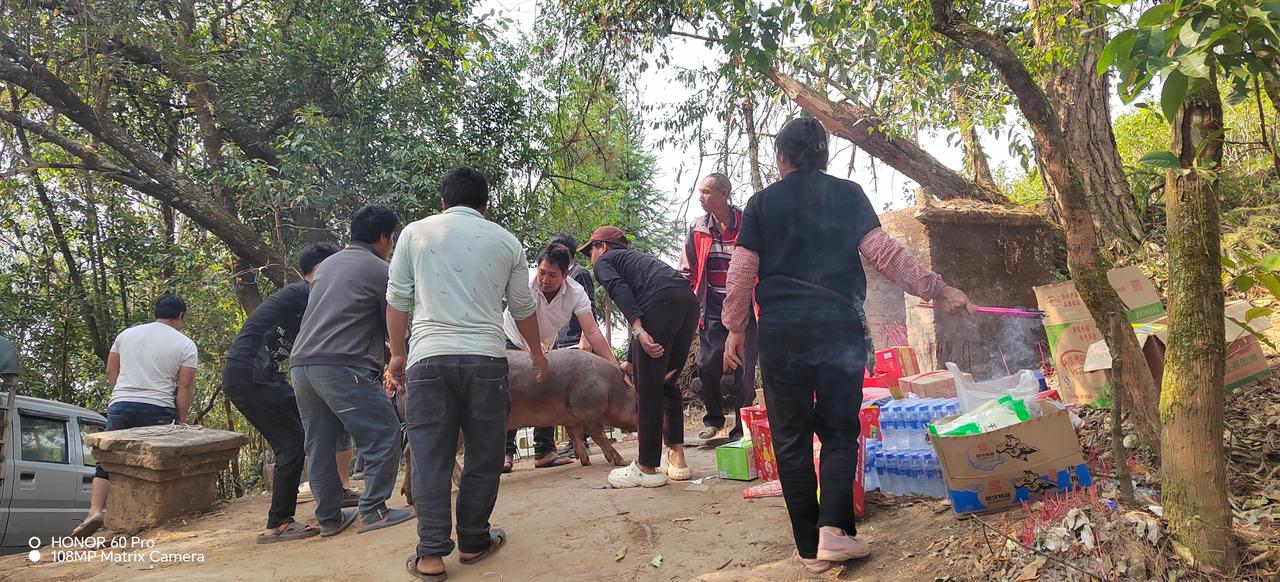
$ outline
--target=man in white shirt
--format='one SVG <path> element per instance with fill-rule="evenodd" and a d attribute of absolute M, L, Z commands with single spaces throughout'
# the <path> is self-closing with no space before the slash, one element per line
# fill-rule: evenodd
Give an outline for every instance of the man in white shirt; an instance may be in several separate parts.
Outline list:
<path fill-rule="evenodd" d="M 188 410 L 193 399 L 198 350 L 194 342 L 181 332 L 187 308 L 184 301 L 177 295 L 165 295 L 157 301 L 154 311 L 155 321 L 126 329 L 117 337 L 110 350 L 106 367 L 107 381 L 112 393 L 107 412 L 107 431 L 187 422 Z M 99 464 L 92 486 L 90 511 L 83 522 L 73 530 L 72 536 L 79 537 L 92 535 L 103 525 L 109 477 Z"/>
<path fill-rule="evenodd" d="M 515 320 L 509 311 L 504 312 L 504 327 L 508 342 L 507 349 L 550 351 L 555 345 L 561 329 L 572 320 L 577 320 L 582 331 L 582 339 L 593 352 L 617 366 L 617 362 L 593 316 L 591 300 L 583 287 L 569 276 L 573 252 L 569 247 L 554 241 L 537 256 L 536 267 L 529 271 L 530 288 L 535 301 L 539 330 L 540 344 L 531 349 L 521 336 Z M 554 433 L 555 427 L 539 427 L 534 430 L 535 467 L 542 468 L 571 464 L 571 459 L 555 451 Z M 506 454 L 503 467 L 504 474 L 512 471 L 516 449 L 516 429 L 507 433 Z"/>
<path fill-rule="evenodd" d="M 461 564 L 472 564 L 496 552 L 506 543 L 506 533 L 488 523 L 497 497 L 502 461 L 501 441 L 510 409 L 502 312 L 504 298 L 524 339 L 532 344 L 540 341 L 535 304 L 527 283 L 527 262 L 521 242 L 500 226 L 483 218 L 490 197 L 486 177 L 473 168 L 457 168 L 444 177 L 441 190 L 444 212 L 409 224 L 401 233 L 392 256 L 387 291 L 387 325 L 391 354 L 387 372 L 398 389 L 407 385 L 406 416 L 412 457 L 419 540 L 415 556 L 406 565 L 420 579 L 445 580 L 444 558 L 456 548 L 451 536 L 451 481 L 460 430 L 467 444 L 456 503 L 457 545 Z M 539 349 L 531 355 L 539 383 L 548 373 L 548 360 Z M 412 334 L 406 355 L 406 329 L 412 314 Z"/>

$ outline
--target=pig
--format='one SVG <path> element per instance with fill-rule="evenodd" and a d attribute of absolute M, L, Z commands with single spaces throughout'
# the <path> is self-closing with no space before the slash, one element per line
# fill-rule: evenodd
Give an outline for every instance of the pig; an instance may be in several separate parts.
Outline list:
<path fill-rule="evenodd" d="M 507 350 L 509 368 L 508 387 L 511 399 L 511 409 L 507 424 L 508 430 L 533 426 L 565 426 L 568 430 L 579 460 L 585 467 L 591 463 L 585 449 L 584 432 L 594 439 L 609 462 L 618 466 L 627 465 L 626 461 L 603 434 L 603 426 L 615 427 L 633 433 L 638 427 L 636 395 L 621 371 L 602 358 L 590 352 L 569 349 L 552 351 L 546 354 L 550 367 L 548 376 L 540 384 L 536 380 L 537 373 L 528 352 Z M 401 490 L 409 504 L 412 504 L 411 472 L 412 468 L 411 455 L 406 438 L 403 455 L 405 460 L 406 474 Z M 404 395 L 397 395 L 398 413 L 404 418 Z M 460 479 L 461 467 L 456 460 L 453 480 L 455 487 Z M 464 444 L 459 436 L 459 453 Z"/>

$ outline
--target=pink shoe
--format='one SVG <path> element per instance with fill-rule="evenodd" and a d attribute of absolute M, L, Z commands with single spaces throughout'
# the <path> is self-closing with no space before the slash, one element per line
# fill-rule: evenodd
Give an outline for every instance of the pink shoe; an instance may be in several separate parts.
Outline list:
<path fill-rule="evenodd" d="M 820 528 L 818 548 L 816 556 L 818 560 L 824 560 L 830 562 L 843 562 L 868 556 L 871 549 L 869 543 L 858 538 L 848 536 L 842 532 L 838 534 L 832 533 L 826 528 Z"/>
<path fill-rule="evenodd" d="M 814 559 L 802 558 L 799 554 L 797 549 L 792 556 L 800 561 L 805 568 L 812 573 L 818 574 L 823 573 L 831 569 L 832 565 L 829 561 L 818 559 Z"/>

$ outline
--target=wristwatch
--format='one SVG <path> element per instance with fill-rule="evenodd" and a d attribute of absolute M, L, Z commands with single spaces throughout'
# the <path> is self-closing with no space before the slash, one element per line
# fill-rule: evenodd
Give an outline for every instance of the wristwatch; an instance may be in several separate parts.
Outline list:
<path fill-rule="evenodd" d="M 638 327 L 631 330 L 630 334 L 632 338 L 638 339 L 639 335 L 644 332 L 643 327 Z"/>

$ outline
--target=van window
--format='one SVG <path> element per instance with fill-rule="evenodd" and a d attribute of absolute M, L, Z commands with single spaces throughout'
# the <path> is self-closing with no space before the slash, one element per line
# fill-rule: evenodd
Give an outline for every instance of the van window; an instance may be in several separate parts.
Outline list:
<path fill-rule="evenodd" d="M 92 455 L 92 448 L 84 443 L 84 437 L 105 430 L 105 425 L 92 420 L 79 418 L 78 423 L 81 437 L 80 441 L 83 449 L 83 461 L 85 465 L 90 466 L 96 465 L 96 460 Z"/>
<path fill-rule="evenodd" d="M 21 432 L 21 456 L 24 461 L 30 461 L 69 464 L 68 438 L 66 429 L 67 421 L 61 420 L 20 414 Z"/>

